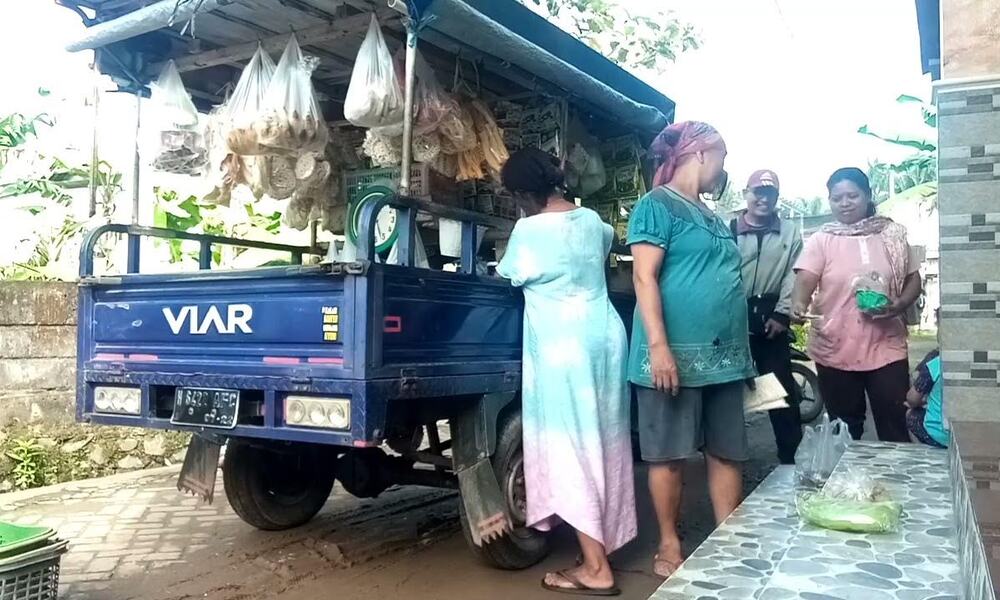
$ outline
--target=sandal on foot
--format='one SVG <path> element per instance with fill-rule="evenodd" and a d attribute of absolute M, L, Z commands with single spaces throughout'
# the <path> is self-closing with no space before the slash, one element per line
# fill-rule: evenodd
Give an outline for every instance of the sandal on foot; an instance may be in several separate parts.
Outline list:
<path fill-rule="evenodd" d="M 663 558 L 658 554 L 654 556 L 653 563 L 653 573 L 658 576 L 666 579 L 670 577 L 680 568 L 682 561 L 675 561 Z M 660 567 L 665 564 L 666 568 Z"/>
<path fill-rule="evenodd" d="M 549 591 L 560 593 L 578 595 L 607 596 L 617 596 L 621 594 L 621 590 L 614 586 L 607 588 L 593 588 L 588 586 L 575 577 L 571 575 L 565 570 L 553 573 L 572 585 L 567 587 L 549 584 L 543 579 L 541 584 L 543 588 Z"/>

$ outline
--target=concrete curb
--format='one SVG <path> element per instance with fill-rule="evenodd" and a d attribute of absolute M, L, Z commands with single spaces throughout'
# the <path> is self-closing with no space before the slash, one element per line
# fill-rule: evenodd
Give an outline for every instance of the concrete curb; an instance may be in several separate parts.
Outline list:
<path fill-rule="evenodd" d="M 180 471 L 181 464 L 126 472 L 97 478 L 73 481 L 21 491 L 0 494 L 0 509 L 6 505 L 15 504 L 41 496 L 58 494 L 70 490 L 75 491 L 105 487 L 118 483 L 122 483 L 134 481 L 149 477 L 157 477 Z"/>

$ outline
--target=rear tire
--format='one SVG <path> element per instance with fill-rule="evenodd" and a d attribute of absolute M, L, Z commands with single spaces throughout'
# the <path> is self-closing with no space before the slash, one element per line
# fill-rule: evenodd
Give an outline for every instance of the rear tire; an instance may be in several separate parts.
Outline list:
<path fill-rule="evenodd" d="M 471 550 L 483 563 L 496 568 L 508 570 L 518 570 L 530 567 L 544 559 L 549 553 L 548 534 L 525 527 L 525 504 L 521 413 L 519 409 L 501 418 L 499 425 L 497 447 L 491 461 L 500 484 L 501 491 L 507 502 L 508 512 L 514 522 L 513 531 L 494 541 L 478 546 L 474 545 L 463 505 L 460 501 L 460 516 L 464 535 Z"/>
<path fill-rule="evenodd" d="M 298 443 L 283 444 L 269 443 L 255 443 L 234 439 L 229 441 L 223 466 L 223 479 L 228 503 L 243 521 L 261 530 L 285 530 L 304 524 L 314 517 L 329 498 L 335 478 L 335 455 L 323 446 Z"/>
<path fill-rule="evenodd" d="M 807 424 L 816 420 L 824 412 L 824 403 L 820 393 L 817 374 L 806 365 L 793 361 L 791 365 L 792 375 L 799 389 L 800 402 L 799 406 L 801 422 Z"/>

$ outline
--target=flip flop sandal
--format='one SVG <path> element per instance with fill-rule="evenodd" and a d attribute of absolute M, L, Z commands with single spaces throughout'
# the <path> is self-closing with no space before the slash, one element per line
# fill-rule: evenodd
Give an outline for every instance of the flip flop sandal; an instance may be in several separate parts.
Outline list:
<path fill-rule="evenodd" d="M 541 583 L 542 588 L 552 592 L 575 595 L 608 596 L 617 596 L 621 594 L 621 590 L 614 586 L 607 588 L 593 588 L 588 586 L 575 577 L 569 574 L 566 570 L 553 572 L 556 575 L 570 583 L 573 587 L 564 587 L 547 583 L 544 577 Z"/>
<path fill-rule="evenodd" d="M 676 562 L 668 559 L 662 558 L 657 554 L 653 560 L 653 573 L 657 576 L 667 579 L 673 575 L 681 566 L 681 562 Z M 667 569 L 658 568 L 661 564 L 667 566 Z"/>

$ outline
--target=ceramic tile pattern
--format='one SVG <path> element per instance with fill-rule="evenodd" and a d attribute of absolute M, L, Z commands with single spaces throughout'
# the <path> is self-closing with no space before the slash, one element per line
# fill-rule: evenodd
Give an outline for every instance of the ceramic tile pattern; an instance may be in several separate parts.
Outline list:
<path fill-rule="evenodd" d="M 1000 423 L 953 423 L 953 443 L 950 450 L 951 471 L 955 496 L 956 524 L 958 535 L 959 560 L 963 577 L 964 598 L 980 600 L 995 600 L 996 589 L 1000 584 Z"/>
<path fill-rule="evenodd" d="M 905 507 L 900 531 L 891 534 L 871 535 L 833 532 L 802 523 L 794 513 L 794 475 L 788 466 L 775 471 L 713 535 L 693 553 L 680 570 L 660 587 L 650 600 L 707 600 L 741 598 L 767 600 L 930 600 L 958 600 L 960 592 L 958 556 L 954 538 L 954 524 L 947 452 L 922 446 L 861 442 L 851 446 L 837 467 L 837 472 L 862 467 L 885 486 Z"/>
<path fill-rule="evenodd" d="M 1000 420 L 1000 268 L 1000 81 L 966 86 L 946 85 L 938 90 L 940 258 L 942 358 L 944 366 L 946 412 L 954 420 Z"/>

